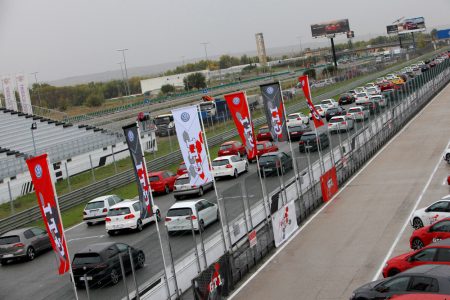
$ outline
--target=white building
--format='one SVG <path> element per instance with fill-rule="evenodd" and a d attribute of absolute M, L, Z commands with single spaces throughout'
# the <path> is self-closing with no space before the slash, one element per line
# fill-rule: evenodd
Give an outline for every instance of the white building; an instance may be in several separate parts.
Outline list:
<path fill-rule="evenodd" d="M 186 73 L 160 77 L 147 79 L 140 81 L 142 94 L 148 92 L 154 93 L 158 93 L 163 85 L 169 84 L 174 86 L 177 88 L 184 88 L 184 81 L 183 83 L 184 78 L 191 74 L 196 73 L 203 73 L 207 78 L 208 74 L 208 71 L 204 70 L 202 71 L 192 72 Z"/>

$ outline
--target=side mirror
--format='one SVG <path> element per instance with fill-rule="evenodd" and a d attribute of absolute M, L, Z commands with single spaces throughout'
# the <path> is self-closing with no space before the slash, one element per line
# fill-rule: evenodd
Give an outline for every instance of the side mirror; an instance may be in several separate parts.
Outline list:
<path fill-rule="evenodd" d="M 428 212 L 432 210 L 430 208 L 426 208 L 425 211 L 426 212 Z"/>

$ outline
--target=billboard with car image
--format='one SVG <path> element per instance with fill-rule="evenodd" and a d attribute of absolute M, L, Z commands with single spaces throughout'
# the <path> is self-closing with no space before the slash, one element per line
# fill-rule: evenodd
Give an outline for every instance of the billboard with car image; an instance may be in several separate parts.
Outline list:
<path fill-rule="evenodd" d="M 333 21 L 320 23 L 316 24 L 312 24 L 311 27 L 312 37 L 315 38 L 320 37 L 324 37 L 337 34 L 345 34 L 350 31 L 349 23 L 348 19 L 342 19 L 338 20 Z"/>
<path fill-rule="evenodd" d="M 397 25 L 398 29 L 398 34 L 408 34 L 406 33 L 425 31 L 426 29 L 425 22 L 423 17 L 416 17 L 418 18 L 413 18 L 405 19 L 400 23 Z"/>

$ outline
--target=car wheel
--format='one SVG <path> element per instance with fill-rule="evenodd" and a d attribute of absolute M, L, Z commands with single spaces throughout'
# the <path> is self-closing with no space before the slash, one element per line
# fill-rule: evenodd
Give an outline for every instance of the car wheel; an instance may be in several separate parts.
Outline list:
<path fill-rule="evenodd" d="M 401 272 L 397 269 L 393 268 L 394 269 L 389 270 L 388 275 L 387 273 L 388 277 L 396 276 L 395 275 Z"/>
<path fill-rule="evenodd" d="M 136 227 L 136 231 L 140 232 L 144 229 L 143 228 L 142 220 L 138 219 Z"/>
<path fill-rule="evenodd" d="M 450 164 L 450 153 L 446 155 L 446 159 L 449 164 Z"/>
<path fill-rule="evenodd" d="M 87 226 L 92 226 L 94 224 L 91 222 L 87 222 L 87 224 L 86 222 Z"/>
<path fill-rule="evenodd" d="M 157 210 L 155 214 L 156 214 L 156 221 L 159 222 L 160 222 L 162 218 L 161 219 L 161 214 L 160 210 Z"/>
<path fill-rule="evenodd" d="M 1 265 L 6 265 L 8 261 L 7 259 L 1 259 L 0 262 Z"/>
<path fill-rule="evenodd" d="M 200 220 L 199 225 L 199 231 L 203 233 L 205 229 L 204 221 L 202 220 Z"/>
<path fill-rule="evenodd" d="M 245 165 L 245 172 L 249 172 L 248 171 L 249 166 L 247 162 Z"/>
<path fill-rule="evenodd" d="M 27 250 L 26 255 L 27 260 L 30 261 L 34 260 L 36 253 L 34 248 L 30 246 Z"/>
<path fill-rule="evenodd" d="M 141 251 L 140 251 L 137 256 L 136 259 L 136 267 L 139 269 L 144 267 L 145 263 L 145 254 Z"/>
<path fill-rule="evenodd" d="M 112 231 L 107 231 L 107 233 L 110 237 L 111 236 L 115 235 L 115 231 L 114 231 L 110 230 Z"/>
<path fill-rule="evenodd" d="M 413 240 L 411 244 L 412 249 L 416 250 L 420 249 L 424 247 L 424 243 L 418 238 L 417 238 L 413 239 Z"/>
<path fill-rule="evenodd" d="M 117 270 L 115 269 L 113 269 L 110 274 L 110 281 L 112 285 L 116 285 L 119 282 L 120 276 Z"/>
<path fill-rule="evenodd" d="M 198 194 L 198 196 L 203 196 L 204 192 L 202 187 L 200 187 Z"/>
<path fill-rule="evenodd" d="M 170 189 L 169 186 L 166 185 L 165 188 L 164 192 L 166 193 L 164 194 L 169 194 L 170 193 Z"/>
<path fill-rule="evenodd" d="M 234 169 L 234 173 L 233 177 L 236 178 L 238 178 L 239 174 L 237 170 L 238 169 Z"/>
<path fill-rule="evenodd" d="M 423 227 L 424 226 L 422 220 L 419 218 L 417 217 L 413 219 L 413 228 L 418 229 Z"/>

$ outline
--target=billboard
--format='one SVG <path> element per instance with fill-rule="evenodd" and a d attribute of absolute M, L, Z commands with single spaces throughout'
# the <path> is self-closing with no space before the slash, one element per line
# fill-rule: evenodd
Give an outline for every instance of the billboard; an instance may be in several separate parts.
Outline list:
<path fill-rule="evenodd" d="M 397 25 L 398 27 L 398 33 L 400 34 L 404 34 L 414 32 L 423 31 L 426 29 L 425 24 L 424 18 L 422 17 L 418 17 L 416 18 L 412 18 L 403 20 L 403 22 Z"/>
<path fill-rule="evenodd" d="M 342 19 L 340 20 L 335 20 L 333 21 L 316 24 L 312 24 L 311 27 L 312 37 L 316 38 L 319 37 L 338 34 L 342 33 L 345 34 L 350 31 L 349 23 L 348 19 Z"/>
<path fill-rule="evenodd" d="M 440 39 L 450 39 L 450 28 L 448 29 L 442 30 L 438 30 L 437 33 L 437 38 Z"/>
<path fill-rule="evenodd" d="M 397 34 L 398 32 L 398 25 L 388 25 L 387 28 L 387 34 Z"/>

